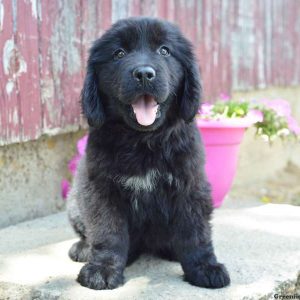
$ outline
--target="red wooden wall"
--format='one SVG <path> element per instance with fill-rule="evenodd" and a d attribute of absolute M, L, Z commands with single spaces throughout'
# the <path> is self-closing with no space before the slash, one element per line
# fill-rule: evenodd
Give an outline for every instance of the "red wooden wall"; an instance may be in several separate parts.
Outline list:
<path fill-rule="evenodd" d="M 300 85 L 300 0 L 173 0 L 169 1 L 157 0 L 0 0 L 0 145 L 35 139 L 44 134 L 53 134 L 75 130 L 82 124 L 78 102 L 84 74 L 87 51 L 92 41 L 99 36 L 117 19 L 135 15 L 159 16 L 178 23 L 184 32 L 194 43 L 201 67 L 206 101 L 211 101 L 222 92 L 226 92 L 272 86 Z"/>

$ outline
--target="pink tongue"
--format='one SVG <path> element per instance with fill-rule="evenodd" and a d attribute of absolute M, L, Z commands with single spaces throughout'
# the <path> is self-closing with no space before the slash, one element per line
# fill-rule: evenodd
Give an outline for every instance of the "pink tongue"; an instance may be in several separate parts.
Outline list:
<path fill-rule="evenodd" d="M 158 110 L 158 105 L 152 96 L 142 96 L 134 103 L 132 105 L 137 121 L 140 125 L 147 126 L 153 124 L 156 118 L 157 108 Z"/>

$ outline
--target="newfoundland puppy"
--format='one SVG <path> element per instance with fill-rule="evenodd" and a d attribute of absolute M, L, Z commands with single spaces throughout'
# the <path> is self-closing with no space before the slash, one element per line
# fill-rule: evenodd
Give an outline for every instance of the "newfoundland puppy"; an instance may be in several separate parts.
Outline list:
<path fill-rule="evenodd" d="M 77 279 L 81 285 L 93 289 L 113 289 L 122 284 L 124 268 L 145 252 L 170 260 L 176 260 L 181 264 L 186 280 L 196 286 L 210 288 L 220 288 L 230 284 L 230 279 L 226 268 L 218 262 L 214 252 L 211 236 L 210 218 L 212 211 L 210 187 L 204 172 L 204 156 L 202 143 L 197 129 L 193 120 L 198 110 L 201 91 L 198 68 L 192 49 L 191 43 L 184 38 L 177 27 L 166 21 L 149 18 L 129 18 L 118 22 L 93 44 L 88 61 L 87 72 L 82 92 L 82 110 L 90 126 L 86 155 L 81 159 L 68 201 L 68 207 L 70 222 L 80 237 L 80 241 L 74 244 L 68 254 L 74 261 L 87 262 L 82 268 Z"/>

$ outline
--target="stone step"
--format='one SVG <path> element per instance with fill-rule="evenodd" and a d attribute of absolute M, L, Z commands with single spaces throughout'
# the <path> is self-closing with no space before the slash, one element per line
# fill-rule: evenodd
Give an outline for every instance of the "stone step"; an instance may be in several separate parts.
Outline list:
<path fill-rule="evenodd" d="M 116 290 L 95 291 L 80 286 L 75 280 L 82 264 L 71 261 L 67 255 L 68 250 L 72 243 L 77 240 L 68 223 L 66 213 L 61 213 L 12 226 L 0 230 L 0 299 L 68 299 L 72 300 L 107 299 L 145 299 L 149 300 L 170 299 L 274 299 L 274 294 L 291 294 L 300 293 L 296 286 L 298 272 L 300 268 L 300 207 L 252 202 L 247 203 L 230 199 L 225 206 L 215 211 L 213 219 L 213 233 L 216 252 L 220 261 L 225 263 L 230 273 L 232 282 L 229 287 L 217 290 L 211 290 L 195 287 L 183 281 L 183 273 L 179 263 L 166 261 L 146 255 L 142 257 L 125 271 L 125 284 Z"/>

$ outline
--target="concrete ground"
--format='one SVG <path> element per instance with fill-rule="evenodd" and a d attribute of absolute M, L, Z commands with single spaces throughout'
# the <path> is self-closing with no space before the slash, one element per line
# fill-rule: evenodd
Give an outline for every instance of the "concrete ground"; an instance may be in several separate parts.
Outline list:
<path fill-rule="evenodd" d="M 147 299 L 151 300 L 166 299 L 274 299 L 274 294 L 284 295 L 295 294 L 300 295 L 300 277 L 297 284 L 297 275 L 300 269 L 300 207 L 281 204 L 264 204 L 251 201 L 227 199 L 227 203 L 221 208 L 216 210 L 213 218 L 214 238 L 215 249 L 220 261 L 225 263 L 231 275 L 232 282 L 230 287 L 218 290 L 210 290 L 194 287 L 182 280 L 183 273 L 179 264 L 147 256 L 142 257 L 125 271 L 125 285 L 112 291 L 95 291 L 80 286 L 75 280 L 82 264 L 73 262 L 68 258 L 67 253 L 69 248 L 76 238 L 68 224 L 66 214 L 61 213 L 12 226 L 0 230 L 0 299 L 85 299 Z"/>

